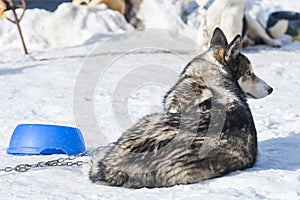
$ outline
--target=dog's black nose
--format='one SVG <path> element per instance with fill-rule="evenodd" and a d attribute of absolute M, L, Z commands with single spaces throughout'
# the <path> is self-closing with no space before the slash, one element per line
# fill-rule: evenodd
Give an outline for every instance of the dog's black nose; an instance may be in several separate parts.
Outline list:
<path fill-rule="evenodd" d="M 273 92 L 273 88 L 270 87 L 268 90 L 268 93 L 271 94 Z"/>

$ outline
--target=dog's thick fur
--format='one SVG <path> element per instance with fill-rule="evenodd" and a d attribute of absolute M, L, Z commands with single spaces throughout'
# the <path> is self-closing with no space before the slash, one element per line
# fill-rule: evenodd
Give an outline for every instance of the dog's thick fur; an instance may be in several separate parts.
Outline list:
<path fill-rule="evenodd" d="M 254 75 L 249 61 L 241 52 L 241 37 L 237 36 L 229 45 L 223 32 L 217 28 L 214 32 L 211 42 L 211 46 L 208 51 L 192 60 L 186 67 L 182 73 L 179 80 L 166 96 L 164 100 L 165 113 L 152 114 L 145 117 L 132 127 L 126 131 L 116 143 L 114 147 L 101 158 L 97 155 L 91 161 L 89 177 L 92 182 L 104 185 L 119 186 L 130 188 L 152 187 L 166 187 L 181 184 L 189 184 L 224 175 L 236 170 L 240 170 L 252 167 L 255 163 L 257 154 L 257 135 L 251 112 L 246 101 L 246 97 L 260 98 L 273 92 L 271 87 Z M 256 84 L 261 84 L 260 89 L 256 90 Z"/>

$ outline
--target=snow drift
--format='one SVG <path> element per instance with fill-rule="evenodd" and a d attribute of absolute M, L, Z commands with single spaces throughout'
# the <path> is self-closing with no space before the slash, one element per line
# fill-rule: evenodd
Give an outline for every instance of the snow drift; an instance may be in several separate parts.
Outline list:
<path fill-rule="evenodd" d="M 52 13 L 46 10 L 38 9 L 27 10 L 21 22 L 21 28 L 22 28 L 25 41 L 29 49 L 35 49 L 39 50 L 47 48 L 56 48 L 70 46 L 81 45 L 86 42 L 90 42 L 94 38 L 106 38 L 114 34 L 118 34 L 133 29 L 131 25 L 127 23 L 123 15 L 118 12 L 107 9 L 104 3 L 94 7 L 84 6 L 74 6 L 70 3 L 63 3 L 58 7 L 56 11 Z M 16 26 L 7 20 L 2 20 L 0 23 L 0 41 L 1 51 L 8 49 L 20 47 L 19 37 Z"/>

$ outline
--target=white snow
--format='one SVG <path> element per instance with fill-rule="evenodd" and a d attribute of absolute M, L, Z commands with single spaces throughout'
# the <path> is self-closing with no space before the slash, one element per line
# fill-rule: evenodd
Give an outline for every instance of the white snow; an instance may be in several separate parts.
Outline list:
<path fill-rule="evenodd" d="M 94 93 L 94 110 L 99 128 L 109 142 L 115 141 L 129 124 L 120 125 L 111 108 L 111 102 L 122 100 L 122 96 L 112 97 L 117 87 L 126 87 L 126 85 L 118 86 L 122 79 L 130 77 L 131 73 L 137 73 L 137 81 L 144 81 L 148 75 L 157 74 L 154 82 L 137 85 L 130 93 L 125 110 L 116 113 L 121 116 L 129 116 L 131 124 L 148 113 L 159 111 L 163 95 L 174 83 L 176 76 L 197 52 L 177 49 L 176 43 L 181 41 L 174 41 L 174 49 L 169 49 L 170 52 L 159 49 L 149 49 L 151 42 L 143 48 L 125 52 L 118 45 L 118 39 L 108 50 L 100 48 L 106 45 L 100 42 L 114 35 L 132 30 L 121 15 L 113 11 L 108 10 L 102 5 L 96 8 L 81 7 L 73 8 L 68 4 L 62 4 L 54 14 L 43 10 L 27 10 L 21 25 L 31 55 L 23 56 L 15 25 L 5 21 L 0 21 L 0 136 L 0 169 L 22 163 L 35 163 L 67 156 L 64 155 L 34 156 L 16 156 L 5 154 L 14 128 L 21 123 L 39 123 L 76 126 L 73 107 L 74 99 L 74 89 L 80 70 L 88 64 L 86 57 L 94 51 L 96 47 L 107 53 L 100 54 L 95 57 L 100 63 L 108 57 L 114 58 L 105 72 L 100 78 Z M 252 62 L 255 72 L 270 85 L 274 88 L 274 93 L 263 99 L 249 101 L 258 133 L 259 147 L 258 161 L 254 167 L 247 170 L 234 172 L 226 176 L 190 185 L 179 185 L 171 188 L 133 190 L 114 187 L 101 186 L 90 183 L 82 167 L 56 167 L 31 170 L 25 173 L 8 173 L 0 172 L 0 199 L 6 200 L 23 199 L 140 199 L 270 199 L 294 200 L 300 199 L 300 58 L 300 42 L 291 42 L 279 49 L 262 46 L 252 47 L 244 51 Z M 84 138 L 88 149 L 96 148 L 101 142 L 98 133 L 85 133 Z M 300 7 L 298 0 L 289 1 L 271 0 L 274 5 L 299 11 Z M 142 66 L 153 66 L 153 73 L 141 74 L 135 70 Z M 175 74 L 168 74 L 169 82 L 163 82 L 162 68 L 172 69 Z M 165 38 L 161 36 L 150 39 L 165 42 Z M 85 157 L 78 160 L 88 161 L 91 157 Z"/>
<path fill-rule="evenodd" d="M 47 48 L 53 48 L 80 45 L 93 42 L 97 37 L 106 38 L 114 34 L 115 34 L 134 29 L 131 25 L 127 23 L 124 17 L 119 13 L 106 8 L 105 3 L 94 7 L 84 6 L 74 6 L 70 3 L 62 3 L 53 14 L 45 10 L 39 9 L 27 10 L 21 22 L 21 26 L 24 36 L 25 42 L 29 49 L 40 50 Z M 19 48 L 20 46 L 19 36 L 17 32 L 16 26 L 7 20 L 2 20 L 0 23 L 0 38 L 1 52 L 15 48 Z M 14 19 L 10 11 L 6 14 L 12 19 Z M 21 10 L 16 10 L 20 13 L 21 13 Z"/>
<path fill-rule="evenodd" d="M 146 28 L 164 29 L 171 30 L 178 32 L 187 36 L 187 37 L 194 38 L 196 35 L 196 31 L 191 27 L 187 25 L 182 21 L 181 16 L 183 11 L 186 7 L 185 2 L 180 0 L 166 1 L 162 1 L 144 0 L 141 4 L 139 12 L 137 16 L 142 20 Z"/>

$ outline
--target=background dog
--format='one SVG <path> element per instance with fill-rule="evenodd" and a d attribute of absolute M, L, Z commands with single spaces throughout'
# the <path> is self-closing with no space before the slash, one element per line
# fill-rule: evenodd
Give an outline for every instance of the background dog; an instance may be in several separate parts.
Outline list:
<path fill-rule="evenodd" d="M 263 43 L 275 47 L 281 47 L 281 42 L 274 39 L 283 36 L 288 27 L 288 23 L 285 19 L 280 21 L 270 28 L 269 32 L 271 33 L 272 37 L 267 33 L 267 31 L 256 18 L 253 17 L 249 12 L 255 0 L 196 0 L 199 5 L 199 11 L 202 15 L 201 21 L 202 20 L 198 35 L 197 40 L 200 45 L 207 45 L 211 36 L 211 34 L 216 27 L 220 27 L 224 32 L 226 36 L 229 40 L 232 40 L 236 34 L 242 35 L 245 46 L 254 44 Z"/>
<path fill-rule="evenodd" d="M 125 132 L 112 148 L 103 157 L 99 154 L 92 159 L 89 173 L 89 177 L 92 182 L 105 185 L 133 188 L 150 187 L 165 187 L 180 184 L 191 184 L 207 179 L 224 175 L 233 171 L 245 169 L 253 166 L 256 160 L 257 150 L 257 140 L 256 131 L 251 112 L 246 101 L 246 97 L 255 98 L 261 98 L 271 93 L 273 89 L 254 74 L 249 60 L 241 52 L 241 38 L 238 34 L 229 45 L 224 34 L 218 27 L 214 32 L 209 50 L 191 61 L 186 67 L 182 73 L 179 80 L 166 96 L 164 102 L 165 112 L 150 115 L 145 117 Z"/>
<path fill-rule="evenodd" d="M 257 0 L 195 0 L 199 4 L 200 22 L 200 26 L 196 34 L 196 41 L 201 46 L 208 46 L 213 31 L 216 27 L 220 27 L 224 32 L 227 38 L 231 40 L 238 34 L 242 35 L 244 46 L 263 43 L 275 47 L 281 47 L 281 42 L 276 39 L 284 35 L 288 27 L 288 20 L 282 20 L 279 21 L 267 30 L 252 13 L 251 9 Z M 93 6 L 103 3 L 107 5 L 110 9 L 118 11 L 123 14 L 128 22 L 136 28 L 140 29 L 147 28 L 158 28 L 175 30 L 194 39 L 195 30 L 191 27 L 184 23 L 182 18 L 190 0 L 159 1 L 157 0 L 73 0 L 73 5 L 79 5 L 84 4 Z M 170 9 L 168 13 L 164 12 L 162 8 Z"/>
<path fill-rule="evenodd" d="M 136 28 L 144 28 L 144 24 L 143 24 L 142 20 L 137 17 L 138 11 L 139 13 L 140 6 L 143 0 L 73 0 L 72 3 L 75 6 L 82 5 L 95 6 L 101 4 L 105 4 L 109 9 L 117 11 L 124 15 L 127 21 Z"/>
<path fill-rule="evenodd" d="M 101 4 L 106 4 L 109 9 L 118 11 L 119 12 L 122 14 L 125 14 L 125 9 L 126 5 L 125 0 L 73 0 L 72 3 L 72 4 L 76 6 L 81 5 L 86 5 L 93 6 Z"/>
<path fill-rule="evenodd" d="M 7 9 L 7 2 L 5 2 L 2 0 L 0 0 L 0 19 L 1 19 L 5 18 L 5 13 L 4 13 Z"/>

